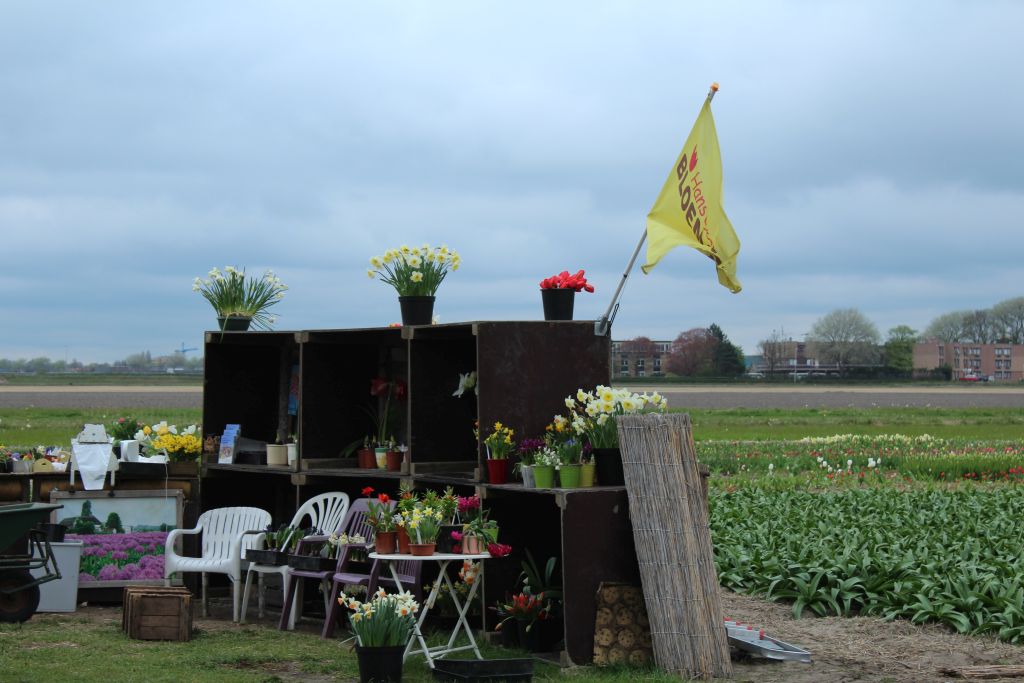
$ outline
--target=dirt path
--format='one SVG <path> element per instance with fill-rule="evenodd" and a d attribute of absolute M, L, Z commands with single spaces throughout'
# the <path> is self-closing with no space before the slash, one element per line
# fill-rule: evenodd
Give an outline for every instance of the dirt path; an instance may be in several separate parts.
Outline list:
<path fill-rule="evenodd" d="M 806 617 L 794 621 L 790 606 L 722 591 L 723 611 L 726 617 L 762 627 L 772 636 L 812 652 L 812 664 L 754 659 L 734 662 L 735 672 L 734 680 L 762 683 L 803 683 L 859 681 L 902 683 L 951 680 L 939 671 L 944 668 L 1000 664 L 1024 665 L 1024 647 L 1000 642 L 991 638 L 959 635 L 937 625 L 913 625 L 906 621 L 886 622 L 876 618 Z"/>

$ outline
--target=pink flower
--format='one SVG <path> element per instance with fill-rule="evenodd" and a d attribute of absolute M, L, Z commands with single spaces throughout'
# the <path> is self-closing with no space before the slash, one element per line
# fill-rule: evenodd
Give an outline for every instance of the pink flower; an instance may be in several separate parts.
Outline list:
<path fill-rule="evenodd" d="M 453 530 L 451 533 L 451 537 L 453 541 L 457 542 L 461 542 L 463 539 L 463 535 L 461 532 Z"/>

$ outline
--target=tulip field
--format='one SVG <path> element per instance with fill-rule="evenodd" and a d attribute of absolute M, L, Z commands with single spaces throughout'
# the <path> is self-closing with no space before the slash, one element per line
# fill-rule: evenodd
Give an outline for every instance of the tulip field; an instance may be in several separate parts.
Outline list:
<path fill-rule="evenodd" d="M 845 435 L 784 442 L 698 442 L 698 457 L 712 469 L 710 501 L 712 533 L 720 582 L 726 588 L 792 604 L 793 615 L 863 615 L 941 623 L 961 633 L 988 634 L 1013 643 L 1024 642 L 1024 536 L 1019 529 L 1024 512 L 1024 447 L 1018 442 L 965 441 L 927 437 Z"/>

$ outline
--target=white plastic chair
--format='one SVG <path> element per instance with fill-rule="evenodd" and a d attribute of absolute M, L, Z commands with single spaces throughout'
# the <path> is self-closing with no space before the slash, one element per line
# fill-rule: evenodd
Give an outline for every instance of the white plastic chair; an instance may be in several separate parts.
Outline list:
<path fill-rule="evenodd" d="M 176 572 L 202 572 L 202 599 L 203 615 L 208 616 L 207 599 L 208 573 L 221 573 L 227 575 L 232 584 L 233 612 L 233 621 L 239 621 L 241 570 L 245 550 L 257 547 L 257 538 L 271 522 L 270 512 L 252 507 L 229 507 L 210 510 L 201 514 L 194 529 L 175 529 L 170 532 L 165 543 L 165 585 L 170 585 L 170 578 Z M 200 557 L 181 556 L 175 546 L 182 535 L 193 535 L 202 533 L 202 548 Z"/>
<path fill-rule="evenodd" d="M 309 499 L 297 510 L 291 522 L 291 526 L 297 529 L 310 528 L 316 533 L 329 534 L 339 528 L 349 509 L 349 496 L 342 492 L 328 492 Z M 241 623 L 245 621 L 252 577 L 254 573 L 258 575 L 258 615 L 261 619 L 264 615 L 265 595 L 265 586 L 264 575 L 276 573 L 281 576 L 283 588 L 287 590 L 288 572 L 289 568 L 288 564 L 279 566 L 251 563 L 247 570 L 241 610 Z M 292 606 L 291 622 L 294 623 L 300 603 L 296 602 Z M 263 547 L 263 534 L 258 539 L 258 548 Z M 325 602 L 328 597 L 325 592 Z"/>

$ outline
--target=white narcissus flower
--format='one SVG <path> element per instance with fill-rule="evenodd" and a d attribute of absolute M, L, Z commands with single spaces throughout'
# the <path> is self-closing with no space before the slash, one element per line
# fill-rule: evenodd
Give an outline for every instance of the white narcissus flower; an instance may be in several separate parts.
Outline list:
<path fill-rule="evenodd" d="M 417 255 L 413 254 L 406 258 L 406 262 L 411 268 L 417 269 L 421 267 L 423 262 L 421 258 Z"/>
<path fill-rule="evenodd" d="M 423 273 L 417 270 L 410 273 L 410 280 L 415 283 L 420 283 L 423 279 Z"/>

